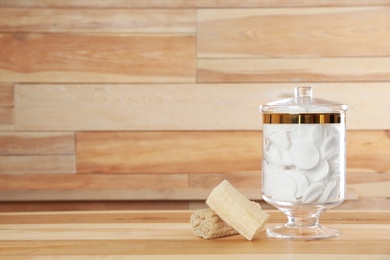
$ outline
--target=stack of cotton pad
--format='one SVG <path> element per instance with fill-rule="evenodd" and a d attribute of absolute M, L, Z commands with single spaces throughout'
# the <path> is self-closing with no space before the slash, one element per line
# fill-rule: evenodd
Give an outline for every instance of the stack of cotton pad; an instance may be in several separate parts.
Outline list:
<path fill-rule="evenodd" d="M 340 187 L 341 183 L 340 176 L 340 143 L 345 141 L 340 139 L 341 127 L 337 124 L 263 124 L 264 145 L 263 156 L 263 194 L 273 200 L 291 202 L 314 203 L 327 203 L 339 200 Z"/>

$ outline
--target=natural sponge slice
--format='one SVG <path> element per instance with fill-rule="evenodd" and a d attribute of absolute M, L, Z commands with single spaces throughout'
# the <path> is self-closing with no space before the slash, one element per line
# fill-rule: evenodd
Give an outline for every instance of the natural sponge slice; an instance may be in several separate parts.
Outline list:
<path fill-rule="evenodd" d="M 236 231 L 247 239 L 252 240 L 254 236 L 262 230 L 269 219 L 269 215 L 264 211 L 261 208 L 259 204 L 249 200 L 237 190 L 226 180 L 224 180 L 212 191 L 206 201 L 206 203 L 217 215 L 231 227 L 235 229 Z"/>
<path fill-rule="evenodd" d="M 238 232 L 226 224 L 213 210 L 209 209 L 201 209 L 196 211 L 192 214 L 190 218 L 190 222 L 192 226 L 194 234 L 199 237 L 206 239 L 211 239 L 234 235 L 238 234 Z"/>

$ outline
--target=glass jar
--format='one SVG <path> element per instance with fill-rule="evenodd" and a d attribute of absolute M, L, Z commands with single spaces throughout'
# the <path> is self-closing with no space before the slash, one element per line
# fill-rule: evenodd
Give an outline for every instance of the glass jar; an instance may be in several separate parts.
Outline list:
<path fill-rule="evenodd" d="M 272 227 L 267 229 L 268 236 L 275 238 L 300 239 L 308 240 L 334 237 L 339 235 L 339 231 L 319 225 L 319 217 L 321 213 L 343 202 L 345 196 L 346 162 L 346 152 L 345 145 L 346 125 L 345 125 L 347 106 L 342 104 L 312 97 L 312 87 L 297 87 L 293 98 L 273 102 L 260 106 L 263 120 L 263 145 L 262 178 L 263 199 L 286 214 L 288 219 L 286 224 Z"/>

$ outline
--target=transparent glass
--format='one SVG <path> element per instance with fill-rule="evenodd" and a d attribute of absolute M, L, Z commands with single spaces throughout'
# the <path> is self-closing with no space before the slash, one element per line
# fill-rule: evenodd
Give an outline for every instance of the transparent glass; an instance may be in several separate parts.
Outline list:
<path fill-rule="evenodd" d="M 308 113 L 344 113 L 348 110 L 348 106 L 337 102 L 313 97 L 313 91 L 311 87 L 296 87 L 294 90 L 294 96 L 291 98 L 281 100 L 268 103 L 260 106 L 260 111 L 263 113 L 287 113 L 291 114 Z"/>
<path fill-rule="evenodd" d="M 262 179 L 263 197 L 265 201 L 274 206 L 286 214 L 288 220 L 286 224 L 267 228 L 267 235 L 274 238 L 309 240 L 329 238 L 341 235 L 338 231 L 319 224 L 319 218 L 321 213 L 342 203 L 345 197 L 346 170 L 345 129 L 345 116 L 339 121 L 331 119 L 311 122 L 291 121 L 271 122 L 263 122 L 263 146 Z M 260 108 L 263 113 L 277 115 L 277 111 L 287 115 L 304 114 L 337 115 L 344 114 L 348 106 L 321 100 L 320 104 L 312 100 L 312 88 L 295 88 L 295 98 L 288 100 L 286 107 L 286 101 L 270 103 L 272 107 L 264 106 Z"/>

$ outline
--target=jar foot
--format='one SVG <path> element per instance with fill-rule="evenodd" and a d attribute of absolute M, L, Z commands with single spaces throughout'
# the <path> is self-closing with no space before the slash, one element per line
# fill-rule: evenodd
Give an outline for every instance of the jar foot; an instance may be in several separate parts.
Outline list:
<path fill-rule="evenodd" d="M 325 239 L 339 236 L 340 232 L 334 229 L 324 226 L 318 224 L 318 217 L 303 219 L 297 218 L 299 219 L 289 217 L 289 222 L 283 225 L 279 225 L 268 228 L 266 232 L 269 237 L 274 238 L 290 239 L 301 240 L 310 240 Z"/>

